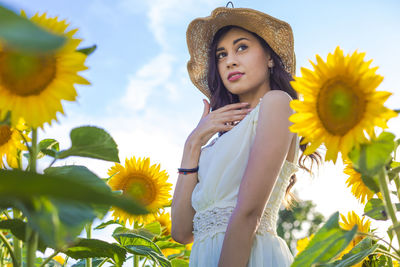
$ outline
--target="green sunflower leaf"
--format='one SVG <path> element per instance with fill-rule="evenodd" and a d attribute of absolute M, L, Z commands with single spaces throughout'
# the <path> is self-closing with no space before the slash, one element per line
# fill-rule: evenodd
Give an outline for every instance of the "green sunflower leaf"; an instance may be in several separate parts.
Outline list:
<path fill-rule="evenodd" d="M 351 251 L 344 255 L 343 255 L 342 259 L 326 265 L 322 265 L 322 266 L 327 267 L 342 267 L 353 266 L 356 264 L 361 262 L 365 258 L 369 255 L 373 254 L 379 245 L 380 244 L 374 244 L 373 240 L 368 237 L 366 237 L 355 246 Z"/>
<path fill-rule="evenodd" d="M 8 220 L 4 220 L 0 221 L 0 229 L 7 230 L 11 232 L 14 236 L 20 240 L 25 240 L 26 226 L 28 224 L 20 219 L 10 219 Z M 44 253 L 47 247 L 44 243 L 42 239 L 39 239 L 38 246 L 38 250 Z"/>
<path fill-rule="evenodd" d="M 71 266 L 72 267 L 84 267 L 88 266 L 86 264 L 86 260 L 84 259 L 82 260 L 80 260 Z M 100 259 L 96 258 L 94 259 L 92 259 L 92 267 L 96 267 L 101 265 L 100 264 L 104 261 L 103 260 L 101 257 Z M 108 261 L 111 262 L 110 258 Z"/>
<path fill-rule="evenodd" d="M 40 238 L 42 238 L 46 245 L 54 248 L 74 239 L 81 231 L 85 223 L 91 221 L 97 216 L 101 217 L 110 206 L 115 206 L 134 214 L 144 214 L 148 212 L 140 205 L 134 201 L 125 197 L 114 194 L 101 179 L 82 166 L 65 166 L 47 169 L 45 175 L 15 170 L 0 170 L 0 208 L 14 207 L 22 211 L 27 218 L 29 225 L 39 233 Z"/>
<path fill-rule="evenodd" d="M 178 243 L 166 241 L 157 241 L 156 244 L 160 249 L 172 248 L 179 249 L 184 249 L 185 247 L 185 245 Z"/>
<path fill-rule="evenodd" d="M 109 221 L 102 223 L 93 229 L 98 230 L 103 229 L 110 225 L 116 224 L 120 225 L 124 225 L 121 222 L 113 220 L 109 220 Z"/>
<path fill-rule="evenodd" d="M 172 267 L 188 267 L 189 265 L 189 263 L 188 262 L 181 259 L 172 259 L 171 261 Z"/>
<path fill-rule="evenodd" d="M 394 141 L 395 135 L 391 133 L 387 132 L 382 132 L 378 137 L 370 142 L 371 143 L 361 144 L 359 148 L 354 148 L 348 155 L 352 162 L 355 170 L 360 173 L 363 181 L 371 190 L 375 192 L 379 192 L 379 184 L 377 176 L 380 171 L 390 162 L 392 158 L 391 154 L 394 148 Z"/>
<path fill-rule="evenodd" d="M 72 143 L 71 148 L 61 151 L 56 154 L 56 158 L 61 159 L 66 158 L 70 156 L 75 156 L 86 157 L 105 160 L 115 162 L 119 162 L 118 151 L 117 145 L 111 136 L 104 130 L 100 128 L 91 126 L 84 126 L 73 129 L 70 134 L 71 142 Z"/>
<path fill-rule="evenodd" d="M 129 229 L 125 227 L 119 227 L 114 230 L 113 237 L 114 235 L 123 234 L 132 234 L 140 236 L 147 239 L 152 240 L 155 236 L 159 236 L 149 230 L 143 227 L 142 228 L 130 229 Z"/>
<path fill-rule="evenodd" d="M 146 224 L 143 228 L 147 230 L 153 234 L 155 236 L 159 236 L 160 234 L 161 236 L 162 230 L 160 222 L 156 221 L 154 221 L 154 222 Z"/>
<path fill-rule="evenodd" d="M 6 44 L 14 49 L 26 52 L 40 53 L 47 52 L 51 52 L 63 46 L 66 40 L 65 37 L 53 34 L 36 25 L 27 19 L 20 16 L 0 4 L 0 39 L 6 43 Z"/>
<path fill-rule="evenodd" d="M 153 242 L 149 239 L 139 235 L 131 233 L 114 233 L 113 236 L 120 244 L 123 247 L 129 252 L 136 255 L 141 255 L 150 257 L 155 262 L 163 267 L 171 267 L 171 263 L 162 253 L 159 247 Z"/>
<path fill-rule="evenodd" d="M 317 231 L 317 232 L 308 245 L 306 249 L 296 256 L 292 265 L 292 267 L 303 266 L 312 266 L 315 264 L 326 264 L 335 257 L 346 248 L 351 241 L 355 235 L 357 231 L 357 225 L 352 230 L 348 231 L 341 229 L 338 222 L 339 220 L 339 212 L 337 212 L 331 216 L 321 229 Z"/>
<path fill-rule="evenodd" d="M 43 139 L 38 145 L 39 149 L 38 158 L 41 158 L 45 156 L 46 155 L 48 155 L 52 157 L 55 157 L 56 153 L 59 152 L 59 143 L 57 140 L 53 139 Z"/>
<path fill-rule="evenodd" d="M 365 215 L 366 215 L 373 219 L 378 220 L 388 220 L 388 217 L 387 212 L 385 208 L 385 206 L 382 200 L 378 198 L 373 198 L 369 200 L 365 206 L 364 211 Z"/>
<path fill-rule="evenodd" d="M 101 240 L 95 239 L 88 239 L 80 238 L 74 245 L 69 247 L 64 253 L 69 256 L 75 259 L 92 258 L 112 258 L 116 266 L 122 266 L 122 265 L 126 258 L 126 250 L 117 244 L 112 244 Z"/>

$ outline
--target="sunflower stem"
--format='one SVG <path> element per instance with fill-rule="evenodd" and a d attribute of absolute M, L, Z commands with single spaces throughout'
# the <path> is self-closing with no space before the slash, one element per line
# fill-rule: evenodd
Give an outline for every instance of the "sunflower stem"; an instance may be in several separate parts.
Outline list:
<path fill-rule="evenodd" d="M 20 265 L 22 262 L 22 241 L 17 238 L 18 237 L 13 236 L 13 239 L 14 253 L 17 261 L 17 265 L 14 266 L 20 266 Z M 20 211 L 14 208 L 13 211 L 13 218 L 15 219 L 19 219 L 21 216 Z"/>
<path fill-rule="evenodd" d="M 0 233 L 0 239 L 5 245 L 9 252 L 12 259 L 13 265 L 14 266 L 20 266 L 20 265 L 17 260 L 12 248 L 11 244 L 9 243 L 7 239 L 2 233 L 1 231 Z"/>
<path fill-rule="evenodd" d="M 35 267 L 36 258 L 36 254 L 39 237 L 37 232 L 32 229 L 27 225 L 26 233 L 28 237 L 27 244 L 27 252 L 26 256 L 27 262 L 27 267 Z M 38 146 L 37 143 L 38 139 L 37 130 L 36 128 L 32 128 L 32 143 L 30 151 L 29 164 L 29 168 L 30 172 L 32 172 L 36 173 L 37 171 L 37 155 L 38 151 L 37 150 Z"/>
<path fill-rule="evenodd" d="M 386 207 L 388 214 L 392 221 L 393 225 L 393 226 L 397 226 L 398 222 L 395 213 L 395 207 L 390 198 L 390 194 L 388 186 L 389 182 L 389 180 L 387 176 L 386 169 L 383 167 L 380 172 L 378 176 L 379 176 L 379 182 L 380 190 L 383 195 L 385 207 Z M 397 227 L 395 228 L 396 236 L 398 241 L 398 245 L 400 245 L 400 229 Z M 396 250 L 397 254 L 399 254 L 398 250 L 397 252 Z"/>
<path fill-rule="evenodd" d="M 394 178 L 394 181 L 396 186 L 398 199 L 400 200 L 400 179 L 398 174 L 396 174 Z"/>
<path fill-rule="evenodd" d="M 139 267 L 139 260 L 140 258 L 139 257 L 141 256 L 134 254 L 133 257 L 133 267 Z M 139 228 L 138 227 L 138 223 L 135 221 L 134 220 L 133 229 Z"/>
<path fill-rule="evenodd" d="M 105 264 L 103 263 L 105 263 L 110 260 L 108 259 L 110 258 L 106 258 L 96 267 L 101 267 L 101 266 Z"/>
<path fill-rule="evenodd" d="M 400 258 L 399 257 L 388 252 L 378 248 L 378 249 L 375 250 L 374 253 L 379 253 L 389 257 L 398 261 L 400 261 Z"/>
<path fill-rule="evenodd" d="M 32 143 L 30 153 L 30 171 L 36 173 L 36 169 L 37 153 L 38 153 L 37 148 L 37 130 L 36 128 L 32 128 Z"/>
<path fill-rule="evenodd" d="M 92 224 L 90 223 L 89 223 L 85 225 L 86 234 L 88 239 L 92 238 L 91 237 Z M 85 266 L 88 267 L 92 267 L 92 258 L 86 258 L 86 261 Z"/>
<path fill-rule="evenodd" d="M 30 236 L 28 240 L 27 247 L 27 267 L 35 267 L 36 257 L 36 255 L 38 240 L 39 237 L 37 232 L 33 230 L 31 230 Z"/>
<path fill-rule="evenodd" d="M 39 267 L 45 267 L 45 265 L 49 262 L 50 262 L 51 259 L 57 255 L 60 251 L 56 250 L 55 250 L 53 254 L 52 254 L 43 261 Z"/>
<path fill-rule="evenodd" d="M 137 255 L 134 255 L 133 262 L 133 266 L 135 267 L 139 267 L 139 257 L 141 256 Z"/>

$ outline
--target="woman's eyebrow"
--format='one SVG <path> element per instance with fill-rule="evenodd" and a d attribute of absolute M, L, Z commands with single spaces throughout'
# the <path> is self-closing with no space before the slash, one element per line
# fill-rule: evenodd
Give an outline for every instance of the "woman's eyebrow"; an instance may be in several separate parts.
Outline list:
<path fill-rule="evenodd" d="M 233 44 L 235 44 L 240 41 L 243 40 L 250 40 L 244 37 L 241 38 L 239 38 L 233 41 Z M 225 48 L 224 47 L 220 47 L 216 49 L 216 52 L 223 50 L 225 50 Z"/>
<path fill-rule="evenodd" d="M 243 37 L 241 38 L 239 38 L 233 41 L 233 44 L 235 44 L 240 41 L 243 40 L 249 40 L 247 38 Z"/>

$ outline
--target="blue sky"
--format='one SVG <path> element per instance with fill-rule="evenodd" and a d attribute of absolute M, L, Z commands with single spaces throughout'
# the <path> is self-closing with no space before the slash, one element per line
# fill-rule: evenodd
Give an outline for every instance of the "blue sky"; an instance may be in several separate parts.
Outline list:
<path fill-rule="evenodd" d="M 91 81 L 92 86 L 77 86 L 79 97 L 77 102 L 64 104 L 67 116 L 59 116 L 60 123 L 46 128 L 46 136 L 57 138 L 63 147 L 67 147 L 69 129 L 81 125 L 98 125 L 108 130 L 119 144 L 121 160 L 133 156 L 147 156 L 169 172 L 171 183 L 176 181 L 176 169 L 180 163 L 183 146 L 187 136 L 197 124 L 203 110 L 202 95 L 190 82 L 186 69 L 189 56 L 186 45 L 186 27 L 194 18 L 208 16 L 214 8 L 225 5 L 227 1 L 197 0 L 156 0 L 152 1 L 106 0 L 65 1 L 43 0 L 0 0 L 4 4 L 16 10 L 25 9 L 29 17 L 36 12 L 47 12 L 51 16 L 57 16 L 70 22 L 72 28 L 79 28 L 78 36 L 83 39 L 82 47 L 97 44 L 99 49 L 86 61 L 90 69 L 81 74 Z M 294 34 L 298 76 L 301 65 L 310 69 L 309 59 L 315 61 L 315 55 L 319 54 L 324 58 L 339 45 L 347 54 L 356 50 L 366 52 L 366 59 L 373 59 L 372 66 L 379 66 L 378 73 L 385 77 L 379 89 L 395 93 L 387 102 L 389 108 L 400 108 L 399 86 L 400 82 L 399 68 L 400 56 L 399 50 L 400 38 L 400 2 L 396 0 L 378 1 L 374 0 L 352 1 L 341 0 L 329 1 L 294 0 L 280 1 L 234 1 L 235 7 L 247 7 L 262 11 L 291 24 Z M 344 185 L 346 178 L 342 173 L 343 166 L 326 164 L 312 181 L 303 173 L 299 173 L 299 181 L 295 187 L 301 199 L 310 199 L 317 203 L 317 209 L 327 217 L 337 210 L 345 213 L 353 209 L 361 213 L 362 209 L 352 197 Z M 86 164 L 101 177 L 112 164 L 99 161 L 74 158 L 67 163 Z M 390 122 L 391 131 L 400 136 L 400 119 L 395 119 Z"/>

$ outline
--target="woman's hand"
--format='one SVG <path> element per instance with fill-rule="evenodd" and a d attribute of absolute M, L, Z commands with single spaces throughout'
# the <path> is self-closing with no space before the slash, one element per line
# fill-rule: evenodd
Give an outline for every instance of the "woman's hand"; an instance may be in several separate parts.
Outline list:
<path fill-rule="evenodd" d="M 204 106 L 204 110 L 201 118 L 197 126 L 190 135 L 188 139 L 200 146 L 200 147 L 206 144 L 212 136 L 218 132 L 223 131 L 229 131 L 251 111 L 248 103 L 239 103 L 229 104 L 214 111 L 210 112 L 210 105 L 207 100 L 203 99 Z"/>

